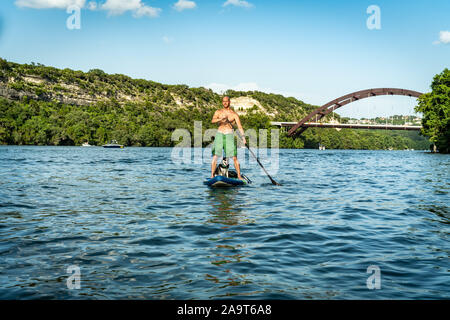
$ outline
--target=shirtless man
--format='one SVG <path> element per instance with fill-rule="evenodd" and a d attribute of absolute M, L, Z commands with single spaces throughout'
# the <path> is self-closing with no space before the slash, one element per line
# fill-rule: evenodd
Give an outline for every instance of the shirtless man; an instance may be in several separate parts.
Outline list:
<path fill-rule="evenodd" d="M 239 117 L 236 112 L 230 109 L 230 98 L 226 95 L 222 101 L 223 108 L 216 111 L 212 119 L 212 123 L 219 123 L 219 127 L 215 137 L 214 144 L 212 150 L 213 157 L 211 167 L 211 178 L 213 178 L 217 163 L 218 156 L 222 156 L 222 151 L 223 149 L 226 157 L 233 157 L 235 169 L 237 173 L 238 179 L 242 179 L 240 171 L 240 166 L 237 157 L 237 147 L 234 139 L 233 124 L 237 124 L 240 134 L 245 145 L 246 143 L 244 132 Z"/>

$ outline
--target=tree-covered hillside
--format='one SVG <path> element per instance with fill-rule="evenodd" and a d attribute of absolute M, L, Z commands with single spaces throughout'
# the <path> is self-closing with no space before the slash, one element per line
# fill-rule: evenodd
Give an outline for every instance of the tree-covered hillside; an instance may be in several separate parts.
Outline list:
<path fill-rule="evenodd" d="M 87 141 L 93 145 L 101 145 L 113 139 L 127 146 L 175 146 L 178 141 L 171 141 L 172 132 L 178 128 L 186 128 L 193 134 L 194 121 L 202 121 L 204 130 L 217 127 L 211 123 L 212 114 L 221 106 L 221 96 L 209 89 L 201 88 L 191 88 L 185 85 L 166 85 L 144 79 L 133 79 L 125 75 L 115 74 L 111 75 L 97 69 L 86 72 L 49 67 L 38 64 L 19 64 L 0 59 L 0 144 L 37 145 L 79 145 Z M 290 138 L 282 131 L 280 137 L 280 148 L 317 148 L 319 142 L 329 148 L 373 149 L 402 148 L 428 149 L 427 140 L 416 133 L 344 130 L 338 132 L 333 129 L 308 129 L 300 138 Z M 245 129 L 272 129 L 270 121 L 298 121 L 316 107 L 294 98 L 254 91 L 248 92 L 231 91 L 226 92 L 231 98 L 246 97 L 254 99 L 260 107 L 256 105 L 243 113 L 240 118 Z"/>

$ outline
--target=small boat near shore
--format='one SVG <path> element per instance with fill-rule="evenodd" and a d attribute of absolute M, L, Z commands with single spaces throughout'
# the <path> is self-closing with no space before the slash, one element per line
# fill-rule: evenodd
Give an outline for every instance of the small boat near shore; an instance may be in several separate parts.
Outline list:
<path fill-rule="evenodd" d="M 111 140 L 111 142 L 102 146 L 102 147 L 107 148 L 124 148 L 124 146 L 119 144 L 118 143 L 116 140 Z"/>
<path fill-rule="evenodd" d="M 82 147 L 90 147 L 91 145 L 90 146 L 89 142 L 86 142 L 82 144 Z"/>

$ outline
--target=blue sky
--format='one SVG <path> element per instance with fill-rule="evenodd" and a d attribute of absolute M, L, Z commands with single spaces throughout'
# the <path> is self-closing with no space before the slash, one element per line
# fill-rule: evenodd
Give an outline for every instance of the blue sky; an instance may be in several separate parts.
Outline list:
<path fill-rule="evenodd" d="M 320 105 L 342 95 L 358 90 L 376 87 L 396 87 L 425 92 L 429 90 L 432 77 L 450 65 L 450 0 L 423 1 L 363 1 L 338 1 L 198 0 L 99 0 L 3 0 L 0 4 L 0 57 L 20 63 L 37 62 L 57 67 L 87 71 L 97 67 L 109 73 L 119 73 L 169 84 L 186 84 L 194 87 L 205 86 L 218 90 L 226 88 L 253 89 L 293 96 L 309 103 Z M 345 116 L 366 117 L 413 113 L 414 99 L 403 97 L 376 97 L 345 106 L 339 113 Z M 80 29 L 69 30 L 65 21 L 71 16 L 65 9 L 70 3 L 81 7 L 81 20 Z M 370 4 L 380 7 L 381 30 L 369 30 L 366 23 L 371 14 L 366 12 Z"/>

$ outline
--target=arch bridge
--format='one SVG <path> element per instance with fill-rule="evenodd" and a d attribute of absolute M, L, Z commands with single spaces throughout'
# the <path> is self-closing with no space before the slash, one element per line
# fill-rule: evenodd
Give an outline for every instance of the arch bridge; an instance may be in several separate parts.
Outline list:
<path fill-rule="evenodd" d="M 338 98 L 331 101 L 316 109 L 296 124 L 292 126 L 288 133 L 288 136 L 292 136 L 295 134 L 300 134 L 305 131 L 308 127 L 313 126 L 307 124 L 311 119 L 315 119 L 316 122 L 337 109 L 342 107 L 350 103 L 375 96 L 390 95 L 406 96 L 418 98 L 423 94 L 416 91 L 404 89 L 392 88 L 377 88 L 375 89 L 371 89 L 363 90 L 351 93 Z"/>

